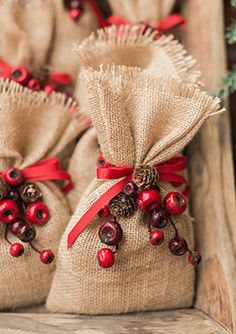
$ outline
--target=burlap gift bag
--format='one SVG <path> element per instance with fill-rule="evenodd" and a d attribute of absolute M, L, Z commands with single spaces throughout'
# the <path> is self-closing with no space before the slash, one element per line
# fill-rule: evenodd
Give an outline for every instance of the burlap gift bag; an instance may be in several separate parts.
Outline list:
<path fill-rule="evenodd" d="M 142 21 L 146 21 L 153 25 L 168 15 L 172 10 L 176 1 L 174 0 L 127 0 L 108 0 L 112 10 L 113 14 L 118 15 L 124 19 L 131 21 L 132 23 L 136 23 Z"/>
<path fill-rule="evenodd" d="M 13 308 L 24 305 L 39 303 L 45 300 L 48 293 L 55 268 L 55 261 L 47 265 L 38 251 L 51 250 L 57 257 L 58 244 L 69 218 L 69 207 L 60 186 L 52 181 L 69 176 L 69 174 L 59 170 L 56 159 L 66 146 L 79 132 L 78 121 L 72 116 L 71 111 L 74 107 L 74 102 L 60 94 L 54 94 L 49 97 L 45 92 L 38 93 L 27 89 L 11 81 L 1 79 L 0 84 L 0 120 L 1 124 L 0 145 L 0 170 L 1 174 L 0 181 L 0 233 L 1 237 L 0 250 L 1 265 L 0 274 L 0 308 Z M 13 233 L 13 229 L 19 220 L 23 221 L 19 227 L 27 225 L 27 229 L 19 229 Z M 19 178 L 16 184 L 11 182 L 15 174 Z M 7 240 L 12 244 L 22 244 L 17 246 L 10 245 L 4 237 L 7 230 Z M 14 174 L 10 174 L 10 167 L 17 168 Z M 37 209 L 42 202 L 46 207 L 42 207 L 41 213 Z M 4 206 L 10 207 L 10 211 L 5 211 Z M 24 247 L 24 254 L 21 256 L 22 246 Z M 48 221 L 39 220 L 42 218 Z M 48 215 L 43 217 L 43 213 Z M 49 258 L 49 262 L 53 259 Z"/>
<path fill-rule="evenodd" d="M 200 77 L 200 73 L 196 67 L 196 61 L 191 57 L 180 43 L 171 36 L 163 36 L 157 40 L 153 40 L 153 36 L 152 32 L 139 27 L 131 26 L 123 26 L 119 27 L 114 26 L 98 30 L 98 32 L 92 34 L 80 44 L 77 45 L 75 52 L 78 56 L 80 69 L 90 67 L 97 69 L 102 65 L 111 64 L 138 67 L 160 76 L 176 78 L 191 85 L 201 85 Z M 98 153 L 96 135 L 92 135 L 90 131 L 85 140 L 77 145 L 69 166 L 69 171 L 73 177 L 75 186 L 69 195 L 69 201 L 73 212 L 85 188 L 95 175 L 95 164 Z M 78 80 L 75 94 L 80 102 L 80 109 L 86 114 L 90 114 L 88 99 L 84 85 L 80 80 Z M 88 159 L 81 159 L 84 155 L 86 151 Z"/>
<path fill-rule="evenodd" d="M 146 218 L 138 209 L 128 218 L 120 217 L 118 221 L 123 230 L 123 240 L 116 255 L 114 266 L 109 269 L 100 268 L 97 261 L 97 252 L 104 246 L 99 239 L 98 231 L 102 221 L 99 217 L 85 223 L 85 217 L 94 207 L 114 185 L 123 182 L 122 178 L 114 180 L 95 178 L 84 193 L 60 242 L 57 268 L 47 302 L 50 311 L 88 313 L 116 313 L 132 311 L 170 308 L 191 306 L 194 292 L 194 270 L 185 257 L 172 256 L 168 249 L 168 242 L 173 236 L 173 229 L 170 225 L 165 228 L 166 242 L 157 249 L 149 243 Z M 87 87 L 92 118 L 104 156 L 112 165 L 138 168 L 142 164 L 153 166 L 172 158 L 182 150 L 192 138 L 206 119 L 218 109 L 219 100 L 209 97 L 198 89 L 186 85 L 177 80 L 154 76 L 136 68 L 113 66 L 98 70 L 85 70 L 81 75 Z M 193 247 L 193 230 L 191 218 L 186 213 L 173 219 L 175 225 L 180 235 L 188 240 L 189 247 Z M 175 188 L 168 183 L 159 183 L 162 196 Z M 78 229 L 86 227 L 79 236 Z"/>

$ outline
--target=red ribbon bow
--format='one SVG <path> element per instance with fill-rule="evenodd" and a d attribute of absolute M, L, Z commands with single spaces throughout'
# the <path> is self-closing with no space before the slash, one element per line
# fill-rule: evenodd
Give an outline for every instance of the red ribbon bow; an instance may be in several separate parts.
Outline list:
<path fill-rule="evenodd" d="M 108 167 L 101 167 L 97 168 L 97 178 L 106 180 L 110 179 L 116 179 L 123 178 L 119 182 L 114 185 L 108 190 L 95 202 L 75 225 L 69 233 L 67 243 L 69 249 L 78 237 L 82 232 L 88 225 L 96 215 L 110 200 L 123 191 L 125 184 L 131 180 L 135 168 L 121 167 L 110 166 Z M 177 186 L 185 184 L 186 186 L 182 193 L 187 196 L 189 189 L 187 180 L 183 177 L 175 173 L 177 173 L 186 169 L 187 161 L 185 157 L 175 157 L 163 163 L 161 163 L 155 166 L 159 176 L 159 181 L 168 182 Z"/>
<path fill-rule="evenodd" d="M 59 164 L 59 159 L 57 158 L 49 158 L 40 161 L 32 165 L 21 170 L 23 176 L 25 180 L 30 181 L 38 181 L 55 180 L 59 180 L 66 181 L 66 184 L 63 189 L 64 192 L 69 192 L 73 187 L 70 174 L 65 171 L 61 170 Z M 0 174 L 2 176 L 4 176 L 4 174 Z"/>
<path fill-rule="evenodd" d="M 175 29 L 182 29 L 185 27 L 186 21 L 182 15 L 176 13 L 171 15 L 170 15 L 165 18 L 158 23 L 153 26 L 154 27 L 150 26 L 150 29 L 151 28 L 158 31 L 157 35 L 154 37 L 157 38 L 162 34 L 173 31 Z M 107 20 L 110 25 L 114 24 L 117 25 L 128 25 L 133 24 L 119 16 L 113 15 L 112 15 Z M 148 28 L 149 26 L 146 22 L 144 22 L 140 24 L 145 24 Z"/>

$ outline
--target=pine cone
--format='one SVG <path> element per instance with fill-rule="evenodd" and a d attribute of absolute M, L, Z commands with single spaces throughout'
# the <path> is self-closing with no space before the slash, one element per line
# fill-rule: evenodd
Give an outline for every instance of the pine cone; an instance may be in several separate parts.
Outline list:
<path fill-rule="evenodd" d="M 3 177 L 0 177 L 0 200 L 1 200 L 6 197 L 7 197 L 8 194 L 10 190 L 10 188 L 6 182 Z"/>
<path fill-rule="evenodd" d="M 149 189 L 154 187 L 157 185 L 158 177 L 159 179 L 158 173 L 155 167 L 153 167 L 146 165 L 140 165 L 140 166 L 136 168 L 133 174 L 133 180 L 136 185 L 140 188 L 145 189 Z"/>
<path fill-rule="evenodd" d="M 124 217 L 128 217 L 132 215 L 136 208 L 136 206 L 134 200 L 131 198 L 130 198 L 123 193 L 120 193 L 109 202 L 109 207 L 110 211 L 113 216 L 118 217 L 122 216 Z"/>
<path fill-rule="evenodd" d="M 30 203 L 42 200 L 42 194 L 40 190 L 35 184 L 31 183 L 26 183 L 20 187 L 20 195 L 22 200 L 26 203 Z"/>

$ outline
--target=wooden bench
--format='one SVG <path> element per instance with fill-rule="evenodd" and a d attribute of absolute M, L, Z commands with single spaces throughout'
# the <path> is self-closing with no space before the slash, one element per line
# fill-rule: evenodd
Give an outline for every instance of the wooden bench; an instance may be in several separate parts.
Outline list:
<path fill-rule="evenodd" d="M 195 303 L 194 308 L 188 309 L 154 312 L 148 312 L 123 315 L 101 316 L 95 316 L 60 314 L 47 314 L 44 307 L 28 308 L 9 313 L 0 313 L 0 334 L 57 333 L 100 334 L 121 334 L 125 333 L 150 334 L 213 334 L 236 333 L 236 227 L 234 182 L 229 121 L 229 114 L 225 113 L 209 120 L 197 137 L 189 147 L 189 161 L 191 185 L 192 212 L 195 218 L 196 236 L 198 247 L 202 253 L 203 260 L 198 272 Z M 198 60 L 205 76 L 207 89 L 212 93 L 217 93 L 221 78 L 224 74 L 226 64 L 224 38 L 224 22 L 223 0 L 186 0 L 183 4 L 183 12 L 188 21 L 183 38 L 188 49 Z"/>

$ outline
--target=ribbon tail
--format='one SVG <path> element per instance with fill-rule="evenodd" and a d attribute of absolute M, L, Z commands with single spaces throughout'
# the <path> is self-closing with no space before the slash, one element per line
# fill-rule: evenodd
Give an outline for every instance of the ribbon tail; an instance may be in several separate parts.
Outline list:
<path fill-rule="evenodd" d="M 101 209 L 113 198 L 121 192 L 123 191 L 124 185 L 132 178 L 129 176 L 120 181 L 114 185 L 107 191 L 95 202 L 75 225 L 70 232 L 68 236 L 67 243 L 68 250 L 72 245 L 73 245 L 76 240 L 83 231 L 90 223 L 92 220 Z"/>
<path fill-rule="evenodd" d="M 182 29 L 185 27 L 186 21 L 182 15 L 178 14 L 174 14 L 170 15 L 161 21 L 154 27 L 162 33 L 164 33 L 172 31 L 175 29 Z"/>

